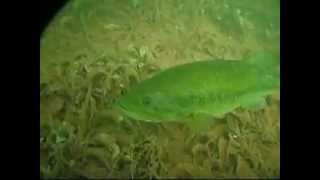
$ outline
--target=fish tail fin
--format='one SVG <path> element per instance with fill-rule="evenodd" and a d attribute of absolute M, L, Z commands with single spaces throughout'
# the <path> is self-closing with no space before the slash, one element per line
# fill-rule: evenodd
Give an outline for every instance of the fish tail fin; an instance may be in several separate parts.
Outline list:
<path fill-rule="evenodd" d="M 274 68 L 280 65 L 280 61 L 279 55 L 275 55 L 271 53 L 265 52 L 257 52 L 253 54 L 251 54 L 248 58 L 248 63 L 256 65 L 263 68 Z"/>
<path fill-rule="evenodd" d="M 268 84 L 273 84 L 275 88 L 280 88 L 280 55 L 267 52 L 257 52 L 248 57 L 247 61 L 248 63 L 253 65 L 258 68 L 258 69 L 262 76 L 263 75 L 268 75 Z"/>

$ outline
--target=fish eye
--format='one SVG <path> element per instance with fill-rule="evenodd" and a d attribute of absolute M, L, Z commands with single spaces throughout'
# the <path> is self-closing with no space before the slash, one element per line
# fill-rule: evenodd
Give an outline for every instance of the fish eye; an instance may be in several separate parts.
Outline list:
<path fill-rule="evenodd" d="M 146 105 L 150 105 L 151 103 L 151 98 L 149 97 L 144 97 L 142 100 L 142 104 Z"/>

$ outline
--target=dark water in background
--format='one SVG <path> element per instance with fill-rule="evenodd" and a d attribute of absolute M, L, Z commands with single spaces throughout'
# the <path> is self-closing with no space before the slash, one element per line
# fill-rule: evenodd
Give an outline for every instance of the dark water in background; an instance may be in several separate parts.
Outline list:
<path fill-rule="evenodd" d="M 43 34 L 41 41 L 41 90 L 41 111 L 40 168 L 42 177 L 214 177 L 278 177 L 280 172 L 280 135 L 279 98 L 268 98 L 269 107 L 256 112 L 237 112 L 235 116 L 227 116 L 222 123 L 211 127 L 209 131 L 188 141 L 191 132 L 182 124 L 176 123 L 160 125 L 131 121 L 111 109 L 112 105 L 116 98 L 125 92 L 127 88 L 163 69 L 195 60 L 213 58 L 237 59 L 251 52 L 262 50 L 279 53 L 279 1 L 269 0 L 258 1 L 250 0 L 237 1 L 233 0 L 174 0 L 75 0 L 70 2 L 57 15 Z"/>

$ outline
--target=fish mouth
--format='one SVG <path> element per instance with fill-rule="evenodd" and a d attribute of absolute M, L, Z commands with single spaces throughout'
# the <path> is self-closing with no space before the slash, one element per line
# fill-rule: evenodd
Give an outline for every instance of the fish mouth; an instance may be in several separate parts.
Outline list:
<path fill-rule="evenodd" d="M 121 109 L 128 111 L 128 110 L 124 105 L 120 104 L 118 104 Z"/>
<path fill-rule="evenodd" d="M 130 112 L 127 107 L 120 103 L 117 103 L 116 108 L 117 109 L 121 112 L 126 114 L 129 113 L 130 113 Z"/>
<path fill-rule="evenodd" d="M 132 116 L 134 113 L 130 111 L 127 107 L 120 103 L 117 103 L 117 108 L 115 109 L 117 109 L 122 113 L 128 116 Z"/>
<path fill-rule="evenodd" d="M 127 107 L 120 103 L 117 103 L 117 105 L 116 109 L 122 113 L 122 114 L 135 120 L 150 121 L 152 120 L 147 120 L 150 118 L 146 118 L 141 115 L 138 115 L 137 113 L 130 111 Z"/>
<path fill-rule="evenodd" d="M 142 118 L 135 113 L 130 111 L 126 109 L 122 109 L 124 108 L 119 106 L 119 108 L 118 108 L 121 114 L 123 114 L 123 115 L 135 120 L 142 120 Z"/>

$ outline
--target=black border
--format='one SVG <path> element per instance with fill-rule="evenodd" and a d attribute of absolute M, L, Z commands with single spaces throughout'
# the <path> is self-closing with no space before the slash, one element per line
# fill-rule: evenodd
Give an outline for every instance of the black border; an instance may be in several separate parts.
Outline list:
<path fill-rule="evenodd" d="M 34 131 L 38 133 L 36 136 L 36 152 L 34 160 L 37 160 L 33 177 L 38 177 L 39 179 L 43 179 L 44 178 L 40 178 L 40 158 L 39 156 L 40 152 L 39 148 L 40 130 L 40 118 L 39 114 L 40 106 L 39 104 L 40 100 L 39 96 L 40 92 L 39 86 L 41 85 L 39 84 L 40 78 L 40 40 L 42 35 L 51 21 L 55 16 L 64 6 L 68 1 L 69 0 L 40 0 L 40 28 L 39 35 L 37 39 L 38 46 L 36 46 L 37 48 L 37 58 L 35 58 L 37 61 L 37 65 L 39 66 L 35 66 L 36 70 L 33 70 L 38 73 L 35 77 L 36 81 L 35 89 L 34 93 L 36 93 L 36 97 L 37 101 L 35 106 L 36 110 L 35 126 L 38 129 Z M 38 26 L 39 28 L 39 23 Z"/>
<path fill-rule="evenodd" d="M 68 1 L 69 0 L 40 0 L 40 36 L 41 36 L 45 29 L 47 27 L 49 23 L 55 15 Z"/>
<path fill-rule="evenodd" d="M 286 179 L 292 179 L 291 176 L 295 179 L 311 179 L 315 176 L 318 176 L 318 158 L 319 150 L 317 147 L 320 141 L 318 137 L 319 127 L 316 122 L 320 120 L 316 114 L 312 117 L 312 113 L 319 111 L 316 99 L 319 91 L 315 91 L 319 81 L 318 68 L 316 61 L 319 61 L 318 55 L 313 54 L 319 52 L 319 48 L 317 38 L 319 32 L 317 28 L 318 16 L 318 6 L 310 3 L 305 3 L 301 1 L 289 1 L 281 0 L 281 51 L 281 111 L 280 115 L 281 119 L 281 127 L 280 160 L 281 168 L 280 177 Z"/>

